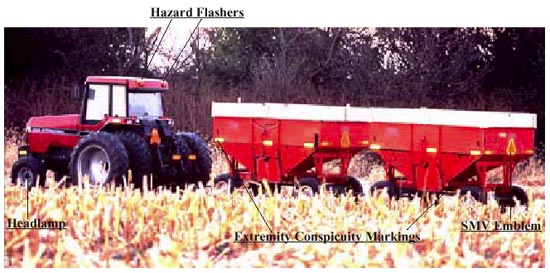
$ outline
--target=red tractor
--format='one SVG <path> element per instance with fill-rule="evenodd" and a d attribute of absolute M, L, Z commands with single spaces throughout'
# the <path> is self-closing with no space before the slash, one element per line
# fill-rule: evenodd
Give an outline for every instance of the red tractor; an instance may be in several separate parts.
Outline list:
<path fill-rule="evenodd" d="M 126 77 L 89 76 L 85 83 L 85 93 L 80 114 L 34 117 L 30 118 L 26 126 L 28 145 L 19 147 L 19 159 L 13 166 L 11 174 L 12 181 L 28 186 L 44 185 L 47 170 L 54 171 L 56 180 L 68 175 L 73 184 L 79 179 L 87 177 L 91 185 L 99 185 L 112 182 L 119 184 L 126 179 L 139 186 L 145 176 L 156 186 L 163 185 L 172 186 L 209 181 L 212 162 L 208 146 L 203 139 L 193 133 L 174 131 L 174 120 L 164 116 L 161 93 L 169 90 L 169 84 L 164 80 Z"/>

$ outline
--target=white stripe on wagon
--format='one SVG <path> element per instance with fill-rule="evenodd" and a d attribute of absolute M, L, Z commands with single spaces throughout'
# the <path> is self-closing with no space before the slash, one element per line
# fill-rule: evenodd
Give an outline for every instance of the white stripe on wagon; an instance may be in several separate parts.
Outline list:
<path fill-rule="evenodd" d="M 212 117 L 228 117 L 261 118 L 321 121 L 379 122 L 410 124 L 420 124 L 488 128 L 536 128 L 536 114 L 503 112 L 471 111 L 418 108 L 376 108 L 341 106 L 331 106 L 299 104 L 259 103 L 228 103 L 212 102 Z"/>

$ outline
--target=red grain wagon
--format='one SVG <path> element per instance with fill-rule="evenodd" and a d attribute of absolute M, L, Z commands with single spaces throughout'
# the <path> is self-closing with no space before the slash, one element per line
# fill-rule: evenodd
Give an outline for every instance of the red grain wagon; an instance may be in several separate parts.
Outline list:
<path fill-rule="evenodd" d="M 510 173 L 518 163 L 533 154 L 536 123 L 536 115 L 523 113 L 491 112 L 424 109 L 362 108 L 358 107 L 263 103 L 224 103 L 212 102 L 213 138 L 226 154 L 230 163 L 231 173 L 219 176 L 215 179 L 216 185 L 228 181 L 231 189 L 241 185 L 243 180 L 261 181 L 265 179 L 273 186 L 287 185 L 306 186 L 314 192 L 318 191 L 318 184 L 324 184 L 335 189 L 353 190 L 356 195 L 363 192 L 360 182 L 346 174 L 353 155 L 365 149 L 378 154 L 385 164 L 387 180 L 375 183 L 370 189 L 388 188 L 389 195 L 396 197 L 419 193 L 449 193 L 458 190 L 469 191 L 474 198 L 485 202 L 487 192 L 495 190 L 495 198 L 504 205 L 509 204 L 515 196 L 522 204 L 527 204 L 527 196 L 522 189 L 512 184 Z M 503 167 L 503 180 L 496 182 L 486 180 L 487 172 L 498 167 Z M 340 169 L 338 173 L 327 173 L 322 164 L 332 160 L 340 160 Z"/>

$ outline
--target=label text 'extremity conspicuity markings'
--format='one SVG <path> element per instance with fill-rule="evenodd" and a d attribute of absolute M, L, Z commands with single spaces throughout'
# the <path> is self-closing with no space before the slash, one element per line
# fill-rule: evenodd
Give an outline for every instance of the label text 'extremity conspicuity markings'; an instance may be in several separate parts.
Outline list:
<path fill-rule="evenodd" d="M 326 243 L 408 243 L 416 243 L 420 241 L 420 234 L 406 234 L 399 232 L 379 233 L 381 232 L 367 232 L 363 234 L 351 232 L 343 233 L 329 232 L 331 233 L 311 233 L 300 231 L 292 233 L 286 233 L 282 232 L 272 233 L 254 233 L 254 234 L 239 232 L 234 232 L 234 242 L 237 243 Z"/>

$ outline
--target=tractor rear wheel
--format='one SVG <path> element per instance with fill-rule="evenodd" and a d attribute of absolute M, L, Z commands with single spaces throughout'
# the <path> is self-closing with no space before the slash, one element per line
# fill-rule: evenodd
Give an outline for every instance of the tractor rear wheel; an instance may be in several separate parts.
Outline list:
<path fill-rule="evenodd" d="M 81 138 L 71 155 L 70 168 L 70 172 L 73 183 L 78 181 L 78 179 L 83 179 L 86 175 L 89 179 L 90 186 L 100 186 L 114 180 L 116 184 L 121 184 L 122 178 L 127 172 L 129 165 L 128 153 L 120 139 L 114 134 L 103 132 L 93 132 Z"/>
<path fill-rule="evenodd" d="M 190 154 L 183 158 L 188 160 L 189 170 L 188 174 L 193 178 L 194 182 L 202 181 L 205 185 L 210 179 L 210 175 L 212 166 L 212 161 L 209 148 L 206 142 L 200 137 L 193 133 L 185 132 L 180 134 L 185 141 L 187 146 L 190 150 Z"/>
<path fill-rule="evenodd" d="M 13 166 L 11 172 L 11 178 L 12 182 L 20 185 L 21 186 L 34 187 L 38 185 L 43 186 L 45 185 L 46 173 L 46 169 L 43 163 L 36 158 L 29 155 L 18 159 Z"/>
<path fill-rule="evenodd" d="M 173 139 L 175 148 L 175 152 L 182 157 L 175 163 L 175 181 L 173 181 L 173 186 L 185 186 L 185 184 L 193 182 L 190 176 L 190 166 L 188 161 L 188 157 L 191 153 L 191 149 L 188 147 L 187 143 L 184 138 L 181 134 L 174 134 Z"/>
<path fill-rule="evenodd" d="M 124 146 L 128 153 L 129 159 L 129 168 L 132 174 L 131 181 L 135 185 L 139 188 L 142 184 L 144 175 L 148 177 L 151 174 L 152 170 L 153 159 L 148 145 L 142 137 L 135 133 L 128 131 L 119 131 L 121 132 L 116 132 L 116 134 L 122 142 Z"/>

